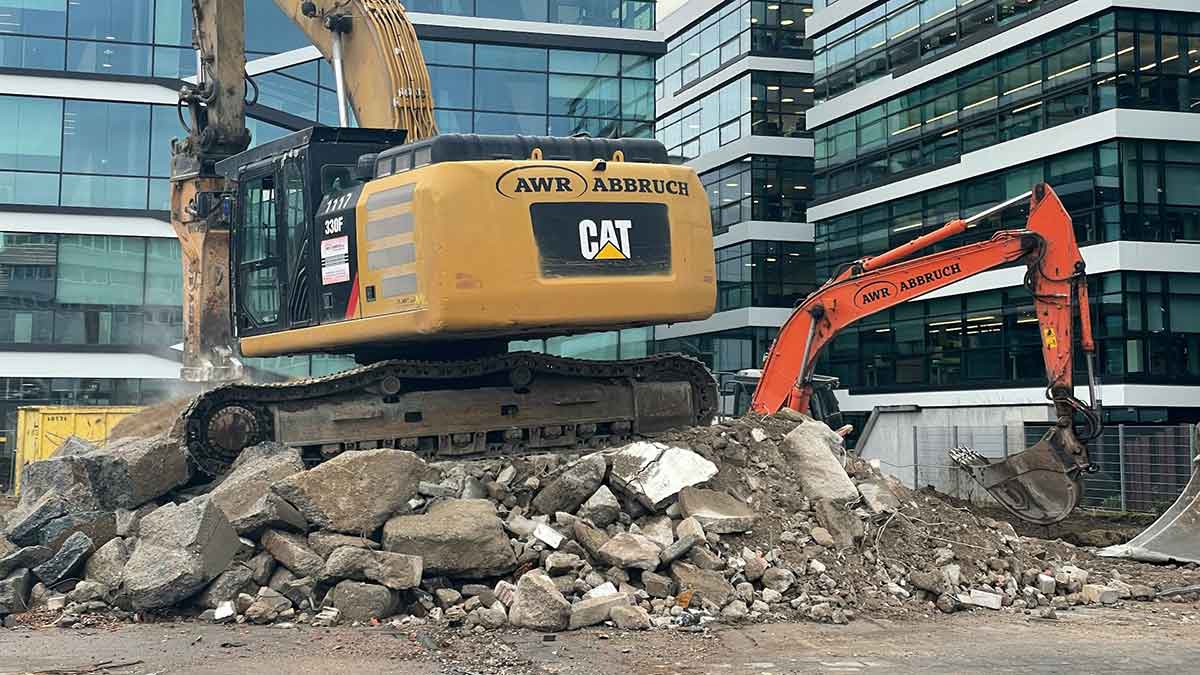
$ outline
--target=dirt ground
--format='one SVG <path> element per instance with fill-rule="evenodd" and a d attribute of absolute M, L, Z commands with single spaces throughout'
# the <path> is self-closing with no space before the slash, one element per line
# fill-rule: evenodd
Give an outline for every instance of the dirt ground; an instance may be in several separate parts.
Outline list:
<path fill-rule="evenodd" d="M 1187 672 L 1200 662 L 1200 641 L 1194 638 L 1200 607 L 1161 602 L 1126 604 L 1114 608 L 1065 610 L 1054 620 L 982 610 L 911 622 L 863 620 L 844 626 L 792 623 L 716 629 L 694 633 L 662 630 L 633 634 L 600 628 L 550 636 L 524 631 L 505 631 L 484 635 L 462 635 L 425 627 L 335 628 L 331 629 L 228 626 L 188 623 L 126 625 L 102 629 L 0 629 L 0 674 L 25 673 L 65 675 L 82 672 L 105 672 L 129 675 L 257 673 L 347 673 L 545 675 L 603 675 L 623 673 L 700 674 L 868 673 L 1071 672 Z"/>

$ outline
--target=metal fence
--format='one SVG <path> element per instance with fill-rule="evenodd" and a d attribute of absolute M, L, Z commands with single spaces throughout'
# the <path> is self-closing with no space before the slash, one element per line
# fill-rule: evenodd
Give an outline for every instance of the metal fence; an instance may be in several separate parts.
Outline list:
<path fill-rule="evenodd" d="M 1121 424 L 1106 427 L 1102 435 L 1088 444 L 1091 461 L 1099 465 L 1100 471 L 1086 476 L 1080 505 L 1085 508 L 1125 512 L 1160 513 L 1170 506 L 1183 490 L 1191 476 L 1191 463 L 1197 452 L 1197 441 L 1191 425 L 1142 426 Z M 988 459 L 1002 459 L 1036 443 L 1050 426 L 1029 424 L 989 427 L 913 427 L 913 463 L 911 467 L 891 467 L 891 472 L 903 479 L 911 478 L 917 487 L 929 486 L 948 495 L 981 504 L 993 502 L 987 492 L 948 459 L 948 449 L 959 446 L 970 446 Z"/>

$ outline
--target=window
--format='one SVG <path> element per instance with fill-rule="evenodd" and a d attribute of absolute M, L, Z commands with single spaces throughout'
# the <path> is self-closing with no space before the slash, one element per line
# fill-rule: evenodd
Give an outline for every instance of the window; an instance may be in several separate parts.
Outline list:
<path fill-rule="evenodd" d="M 65 104 L 63 116 L 63 170 L 67 172 L 115 175 L 146 175 L 148 171 L 149 153 L 149 139 L 145 131 L 150 126 L 150 110 L 149 105 L 69 100 Z"/>
<path fill-rule="evenodd" d="M 0 169 L 7 169 L 27 171 L 57 171 L 60 165 L 63 112 L 62 100 L 4 96 L 0 96 L 0 120 L 4 121 L 8 132 L 0 135 Z"/>
<path fill-rule="evenodd" d="M 116 305 L 140 305 L 144 299 L 145 240 L 140 238 L 97 235 L 61 235 L 58 249 L 56 300 L 61 303 Z"/>

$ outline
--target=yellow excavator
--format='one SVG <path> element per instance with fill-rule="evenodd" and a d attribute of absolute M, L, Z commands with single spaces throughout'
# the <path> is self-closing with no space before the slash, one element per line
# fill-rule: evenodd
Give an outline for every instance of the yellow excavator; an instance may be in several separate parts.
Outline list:
<path fill-rule="evenodd" d="M 333 65 L 342 127 L 313 127 L 246 151 L 243 10 L 234 0 L 193 0 L 195 37 L 201 67 L 196 83 L 180 91 L 190 121 L 188 137 L 173 144 L 171 218 L 183 247 L 185 302 L 184 379 L 214 385 L 191 402 L 172 430 L 206 474 L 220 474 L 243 448 L 268 439 L 300 447 L 313 462 L 355 448 L 399 447 L 432 456 L 468 456 L 608 445 L 641 434 L 710 422 L 719 407 L 715 381 L 699 361 L 676 354 L 617 361 L 586 361 L 506 350 L 510 340 L 618 329 L 706 318 L 715 305 L 715 268 L 707 196 L 694 170 L 669 164 L 663 145 L 654 140 L 436 134 L 429 80 L 414 31 L 400 3 L 386 0 L 276 1 Z M 240 359 L 315 352 L 351 354 L 361 367 L 327 377 L 272 384 L 242 383 Z M 362 128 L 347 128 L 347 101 Z"/>

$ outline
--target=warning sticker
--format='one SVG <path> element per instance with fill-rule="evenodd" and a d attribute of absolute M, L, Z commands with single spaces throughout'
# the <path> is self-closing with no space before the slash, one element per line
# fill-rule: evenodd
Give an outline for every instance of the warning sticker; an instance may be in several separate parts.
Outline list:
<path fill-rule="evenodd" d="M 348 255 L 349 248 L 348 243 L 348 236 L 344 236 L 321 241 L 321 255 L 322 259 L 338 256 L 344 256 Z"/>
<path fill-rule="evenodd" d="M 350 271 L 348 262 L 343 262 L 330 265 L 322 265 L 322 285 L 328 285 L 350 281 Z"/>
<path fill-rule="evenodd" d="M 350 281 L 349 251 L 348 235 L 321 241 L 322 277 L 322 285 L 342 283 Z"/>

